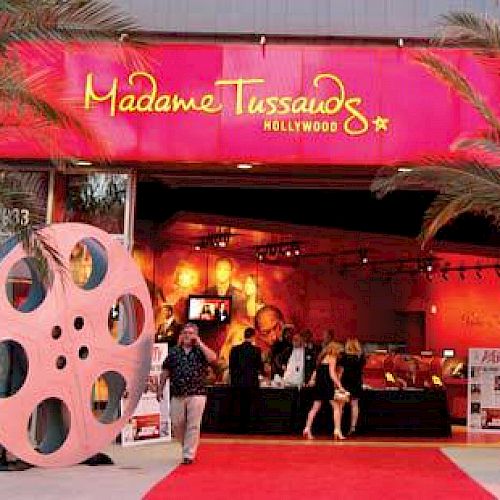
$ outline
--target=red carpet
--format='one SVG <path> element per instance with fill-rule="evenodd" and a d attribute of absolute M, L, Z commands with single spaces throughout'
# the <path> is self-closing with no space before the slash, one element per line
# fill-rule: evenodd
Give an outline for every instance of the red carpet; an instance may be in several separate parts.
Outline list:
<path fill-rule="evenodd" d="M 365 499 L 406 499 L 431 500 L 465 498 L 477 500 L 489 500 L 494 498 L 458 468 L 438 450 L 430 448 L 356 447 L 350 446 L 227 444 L 204 444 L 200 449 L 196 463 L 189 466 L 181 466 L 154 487 L 146 496 L 146 500 L 174 500 L 178 499 L 201 500 L 268 500 Z"/>

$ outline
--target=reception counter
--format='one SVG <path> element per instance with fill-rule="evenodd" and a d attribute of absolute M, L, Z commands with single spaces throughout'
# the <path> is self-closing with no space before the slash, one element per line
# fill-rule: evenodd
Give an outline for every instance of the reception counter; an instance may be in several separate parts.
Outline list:
<path fill-rule="evenodd" d="M 446 392 L 442 390 L 414 389 L 389 390 L 364 390 L 360 401 L 361 415 L 358 428 L 360 434 L 367 435 L 446 437 L 451 436 L 451 428 L 446 396 Z M 312 404 L 312 393 L 310 389 L 264 387 L 256 390 L 252 398 L 252 415 L 248 431 L 255 434 L 296 434 L 301 432 L 308 412 Z M 233 433 L 239 431 L 238 407 L 235 390 L 228 386 L 210 386 L 208 393 L 207 404 L 201 429 L 205 432 Z M 327 435 L 332 433 L 332 423 L 331 408 L 324 404 L 316 418 L 313 433 L 319 435 Z M 343 427 L 347 430 L 349 426 L 349 404 L 344 413 Z"/>

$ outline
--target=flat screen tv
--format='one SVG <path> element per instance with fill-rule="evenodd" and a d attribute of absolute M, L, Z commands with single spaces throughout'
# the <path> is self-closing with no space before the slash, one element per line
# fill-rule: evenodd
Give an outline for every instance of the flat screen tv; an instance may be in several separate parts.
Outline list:
<path fill-rule="evenodd" d="M 209 324 L 225 324 L 231 322 L 231 298 L 230 296 L 198 295 L 190 295 L 188 299 L 188 308 L 187 315 L 188 321 Z"/>

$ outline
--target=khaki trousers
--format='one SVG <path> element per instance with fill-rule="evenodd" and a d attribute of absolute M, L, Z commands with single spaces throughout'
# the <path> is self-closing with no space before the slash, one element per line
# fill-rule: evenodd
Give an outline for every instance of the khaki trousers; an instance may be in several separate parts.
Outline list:
<path fill-rule="evenodd" d="M 173 434 L 175 439 L 179 440 L 182 446 L 183 458 L 194 459 L 199 445 L 201 422 L 206 402 L 206 396 L 202 395 L 194 395 L 196 396 L 172 397 L 171 402 L 171 417 Z"/>

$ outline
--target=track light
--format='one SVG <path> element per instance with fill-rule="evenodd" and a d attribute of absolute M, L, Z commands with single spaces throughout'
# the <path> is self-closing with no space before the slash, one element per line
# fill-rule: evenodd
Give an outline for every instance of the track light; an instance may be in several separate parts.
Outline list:
<path fill-rule="evenodd" d="M 448 281 L 449 279 L 449 270 L 450 266 L 449 263 L 446 263 L 441 270 L 441 275 L 443 280 Z"/>
<path fill-rule="evenodd" d="M 300 256 L 302 253 L 301 247 L 299 242 L 291 241 L 293 242 L 288 242 L 272 243 L 256 247 L 256 256 L 259 261 L 269 260 L 273 261 L 281 259 L 289 259 Z"/>
<path fill-rule="evenodd" d="M 369 264 L 368 263 L 368 258 L 366 249 L 361 249 L 359 252 L 360 256 L 360 260 L 363 265 Z"/>
<path fill-rule="evenodd" d="M 211 247 L 218 248 L 226 248 L 229 244 L 231 237 L 237 235 L 229 230 L 225 230 L 227 231 L 222 231 L 205 235 L 200 238 L 200 240 L 195 243 L 194 246 L 195 251 L 199 251 L 203 249 Z"/>
<path fill-rule="evenodd" d="M 465 280 L 465 269 L 462 267 L 461 267 L 457 270 L 459 270 L 459 276 L 461 280 Z"/>

